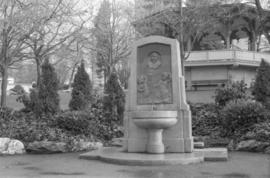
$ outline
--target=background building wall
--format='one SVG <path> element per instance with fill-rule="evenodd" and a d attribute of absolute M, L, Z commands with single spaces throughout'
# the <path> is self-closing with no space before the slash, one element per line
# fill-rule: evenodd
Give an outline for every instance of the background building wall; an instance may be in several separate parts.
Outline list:
<path fill-rule="evenodd" d="M 247 87 L 250 87 L 250 84 L 255 80 L 256 72 L 256 68 L 247 67 L 243 66 L 238 66 L 240 67 L 234 67 L 229 69 L 229 77 L 230 77 L 232 81 L 239 81 L 243 80 L 247 85 Z"/>

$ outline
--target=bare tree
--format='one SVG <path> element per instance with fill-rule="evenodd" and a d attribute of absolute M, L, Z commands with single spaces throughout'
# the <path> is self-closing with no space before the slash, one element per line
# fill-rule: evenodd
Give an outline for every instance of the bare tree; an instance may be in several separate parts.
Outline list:
<path fill-rule="evenodd" d="M 127 17 L 129 15 L 126 13 L 132 10 L 127 11 L 131 8 L 129 6 L 123 7 L 121 3 L 116 3 L 115 0 L 111 2 L 104 0 L 95 19 L 95 27 L 93 31 L 96 41 L 95 46 L 91 49 L 96 52 L 97 56 L 97 65 L 100 69 L 96 72 L 103 74 L 105 84 L 109 75 L 117 70 L 117 67 L 121 66 L 121 61 L 125 60 L 130 55 L 130 51 L 129 46 L 134 37 L 133 29 L 129 20 Z"/>
<path fill-rule="evenodd" d="M 28 58 L 34 59 L 36 63 L 37 77 L 37 85 L 40 85 L 41 67 L 44 60 L 48 57 L 56 53 L 64 44 L 67 46 L 73 42 L 73 35 L 81 29 L 82 24 L 78 25 L 74 24 L 73 18 L 72 6 L 74 6 L 73 2 L 63 3 L 67 1 L 59 0 L 54 1 L 50 0 L 46 0 L 44 1 L 34 1 L 32 11 L 38 12 L 37 16 L 35 16 L 32 20 L 33 33 L 29 35 L 25 43 L 28 48 L 29 46 Z"/>
<path fill-rule="evenodd" d="M 62 47 L 56 54 L 55 57 L 63 60 L 58 60 L 53 64 L 55 65 L 58 76 L 60 83 L 60 85 L 63 84 L 69 79 L 69 86 L 70 88 L 74 77 L 74 75 L 77 67 L 82 61 L 86 61 L 84 59 L 85 54 L 87 56 L 90 54 L 86 52 L 84 45 L 84 36 L 80 36 L 84 33 L 81 30 L 81 32 L 74 35 L 74 42 L 68 46 L 64 45 Z"/>
<path fill-rule="evenodd" d="M 24 4 L 20 1 L 16 0 L 0 0 L 0 20 L 1 18 L 0 27 L 0 48 L 1 46 L 0 55 L 0 70 L 2 78 L 1 91 L 1 107 L 6 107 L 6 93 L 8 81 L 8 68 L 13 66 L 17 63 L 22 61 L 25 57 L 22 53 L 26 47 L 24 44 L 24 42 L 27 36 L 32 33 L 32 31 L 27 24 L 29 6 Z"/>
<path fill-rule="evenodd" d="M 182 63 L 182 71 L 184 75 L 184 68 L 183 63 L 188 57 L 193 46 L 195 42 L 206 34 L 210 29 L 211 25 L 210 25 L 213 20 L 210 15 L 211 13 L 208 8 L 210 6 L 200 4 L 196 3 L 201 1 L 195 1 L 191 3 L 187 4 L 185 8 L 183 8 L 183 4 L 182 0 L 177 0 L 179 1 L 175 1 L 175 5 L 168 9 L 166 9 L 146 18 L 137 20 L 135 23 L 136 27 L 144 36 L 156 34 L 178 39 L 180 46 L 180 52 Z M 186 49 L 184 49 L 184 46 L 190 46 Z M 203 2 L 208 2 L 207 0 Z"/>
<path fill-rule="evenodd" d="M 71 86 L 77 66 L 83 61 L 87 68 L 92 66 L 92 54 L 90 50 L 93 42 L 94 42 L 92 33 L 89 33 L 89 29 L 93 29 L 94 9 L 96 1 L 86 1 L 81 0 L 77 7 L 73 8 L 74 12 L 78 15 L 79 14 L 83 14 L 76 17 L 77 24 L 80 28 L 72 34 L 71 41 L 73 43 L 64 43 L 59 49 L 56 53 L 55 58 L 59 59 L 54 63 L 58 72 L 59 80 L 63 82 L 69 79 L 69 88 Z"/>

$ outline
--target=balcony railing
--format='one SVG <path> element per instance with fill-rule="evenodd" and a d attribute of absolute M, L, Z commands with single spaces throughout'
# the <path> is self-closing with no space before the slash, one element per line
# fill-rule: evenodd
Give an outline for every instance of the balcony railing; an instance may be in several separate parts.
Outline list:
<path fill-rule="evenodd" d="M 250 51 L 230 50 L 212 50 L 210 51 L 192 51 L 189 56 L 186 62 L 188 63 L 199 62 L 207 61 L 210 62 L 221 61 L 219 62 L 226 61 L 232 61 L 245 62 L 256 63 L 256 64 L 260 63 L 261 59 L 265 59 L 265 60 L 270 62 L 270 54 L 266 53 L 256 52 Z"/>

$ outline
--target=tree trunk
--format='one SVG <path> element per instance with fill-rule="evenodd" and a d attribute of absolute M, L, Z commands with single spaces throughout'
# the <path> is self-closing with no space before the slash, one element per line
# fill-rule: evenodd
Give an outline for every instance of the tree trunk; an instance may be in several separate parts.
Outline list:
<path fill-rule="evenodd" d="M 261 33 L 259 36 L 259 38 L 256 44 L 256 52 L 259 52 L 260 50 L 261 37 Z"/>
<path fill-rule="evenodd" d="M 252 40 L 251 38 L 250 43 L 250 51 L 255 51 L 256 49 L 256 43 L 253 38 Z"/>
<path fill-rule="evenodd" d="M 257 9 L 259 17 L 261 24 L 263 27 L 263 33 L 266 38 L 267 39 L 269 44 L 270 44 L 270 36 L 268 31 L 265 27 L 264 25 L 265 25 L 263 21 L 263 8 L 262 8 L 260 0 L 255 0 L 255 2 Z"/>
<path fill-rule="evenodd" d="M 251 44 L 250 49 L 252 51 L 256 51 L 256 45 L 257 39 L 257 35 L 253 30 L 252 35 L 252 36 L 250 40 L 250 46 Z"/>
<path fill-rule="evenodd" d="M 39 58 L 36 58 L 36 63 L 37 77 L 37 86 L 39 86 L 41 81 L 41 64 Z"/>
<path fill-rule="evenodd" d="M 191 38 L 188 38 L 187 46 L 187 50 L 189 53 L 192 49 L 192 43 Z"/>
<path fill-rule="evenodd" d="M 104 84 L 104 87 L 105 87 L 107 80 L 107 76 L 106 71 L 103 71 Z M 104 88 L 104 89 L 105 89 L 106 88 Z"/>
<path fill-rule="evenodd" d="M 231 44 L 229 43 L 231 43 L 230 38 L 230 34 L 232 33 L 228 32 L 228 35 L 226 37 L 226 49 L 230 50 L 229 49 L 231 48 Z"/>
<path fill-rule="evenodd" d="M 77 63 L 73 66 L 72 70 L 69 82 L 69 88 L 73 87 L 72 86 L 73 77 L 75 72 L 76 66 L 77 68 Z"/>
<path fill-rule="evenodd" d="M 1 107 L 6 107 L 6 96 L 8 81 L 8 70 L 7 66 L 6 66 L 2 68 L 2 73 L 1 71 L 2 76 L 1 89 Z"/>

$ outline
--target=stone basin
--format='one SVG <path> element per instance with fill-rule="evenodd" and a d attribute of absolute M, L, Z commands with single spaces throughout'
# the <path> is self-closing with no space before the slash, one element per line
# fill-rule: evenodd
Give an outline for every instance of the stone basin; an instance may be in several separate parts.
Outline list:
<path fill-rule="evenodd" d="M 139 111 L 133 113 L 133 120 L 136 125 L 141 128 L 146 129 L 166 129 L 176 124 L 177 122 L 177 111 Z"/>
<path fill-rule="evenodd" d="M 167 128 L 171 127 L 177 123 L 177 111 L 136 111 L 138 112 L 133 112 L 132 115 L 133 121 L 136 126 L 142 129 L 145 129 L 148 135 L 147 143 L 146 148 L 146 152 L 151 153 L 157 154 L 161 154 L 165 152 L 164 143 L 163 145 L 162 138 L 162 133 L 164 129 L 169 129 Z"/>
<path fill-rule="evenodd" d="M 164 118 L 177 117 L 177 111 L 171 111 L 167 110 L 163 111 L 164 110 L 160 110 L 156 111 L 155 110 L 151 111 L 140 111 L 132 112 L 133 118 L 146 118 L 144 117 L 149 118 Z"/>

